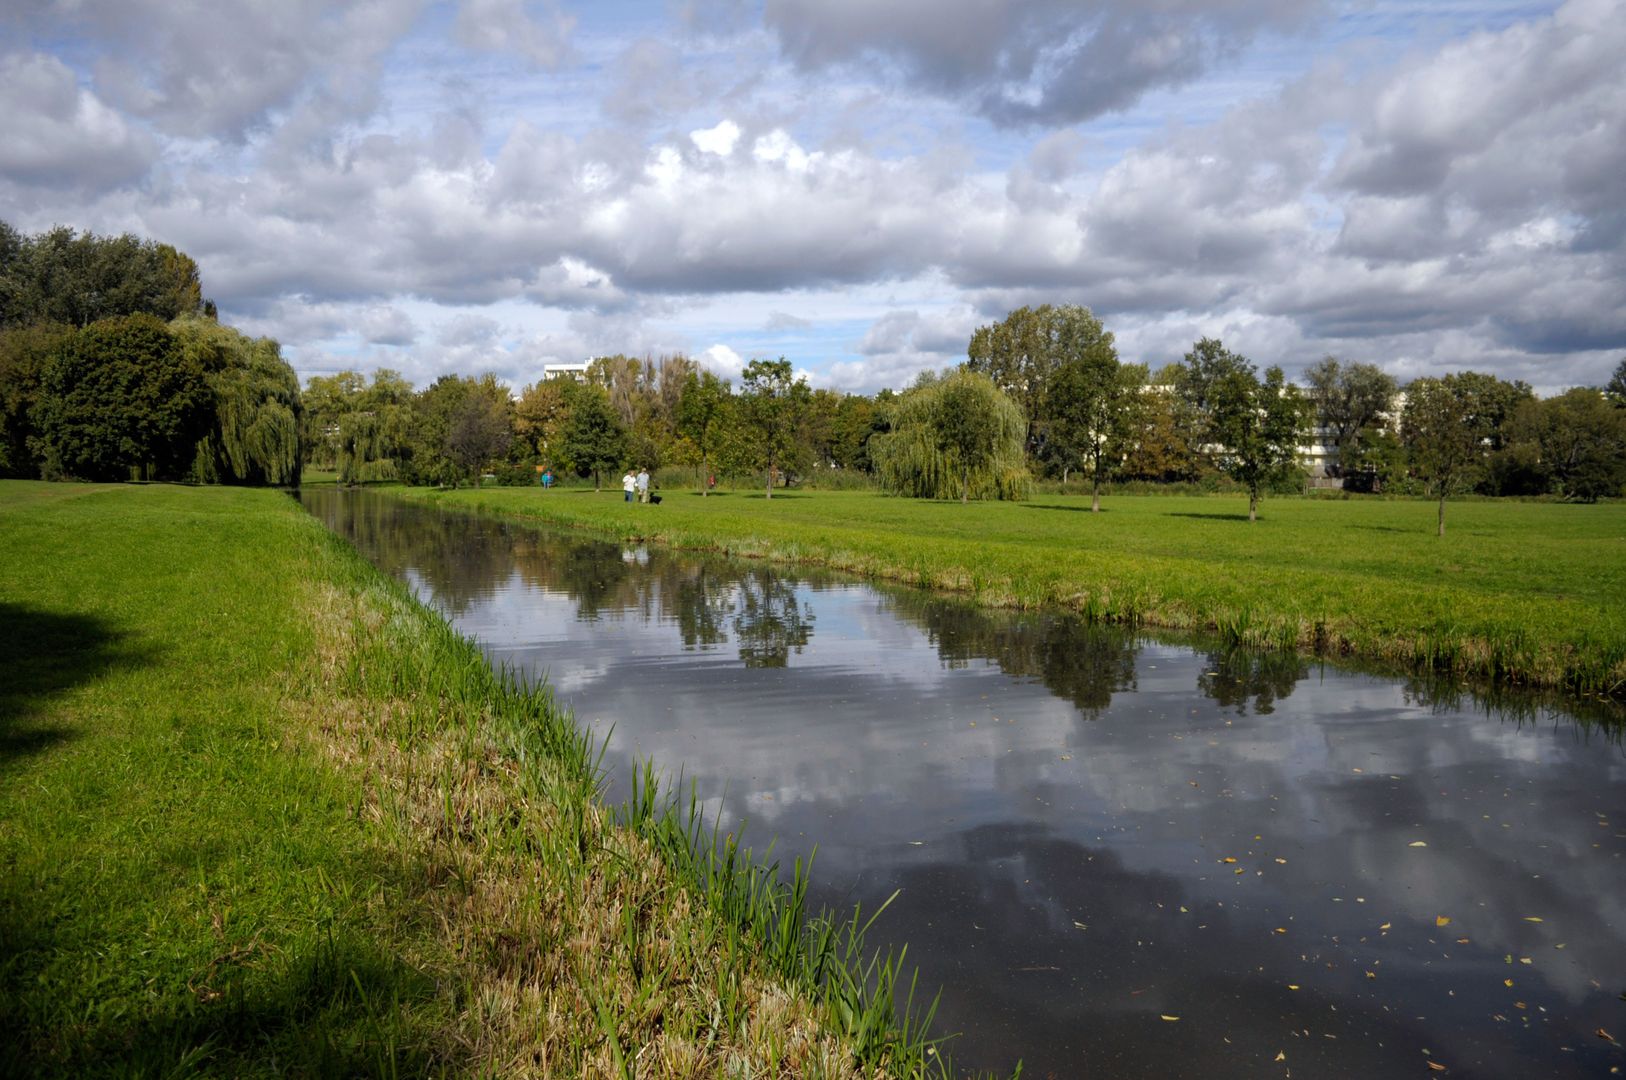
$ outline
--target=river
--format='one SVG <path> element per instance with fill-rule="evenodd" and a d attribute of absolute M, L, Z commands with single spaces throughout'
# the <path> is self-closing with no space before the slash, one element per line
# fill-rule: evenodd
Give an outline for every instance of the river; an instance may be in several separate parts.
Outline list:
<path fill-rule="evenodd" d="M 899 896 L 871 933 L 872 945 L 906 944 L 923 986 L 943 988 L 938 1023 L 960 1068 L 1008 1071 L 1021 1059 L 1027 1076 L 1367 1077 L 1411 1074 L 1489 1077 L 1604 1076 L 1626 1067 L 1617 1039 L 1626 1037 L 1626 760 L 1619 735 L 1573 701 L 1475 693 L 1460 687 L 1088 625 L 1068 615 L 979 611 L 950 598 L 814 572 L 615 544 L 356 493 L 308 489 L 306 507 L 502 662 L 548 682 L 582 725 L 609 736 L 610 799 L 621 797 L 632 762 L 651 758 L 759 847 L 774 839 L 783 862 L 816 849 L 813 900 L 844 909 Z"/>

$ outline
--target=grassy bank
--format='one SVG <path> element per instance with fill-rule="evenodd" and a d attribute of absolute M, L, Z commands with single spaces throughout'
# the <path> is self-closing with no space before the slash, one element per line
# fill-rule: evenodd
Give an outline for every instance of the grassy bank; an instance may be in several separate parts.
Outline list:
<path fill-rule="evenodd" d="M 1621 694 L 1626 688 L 1626 506 L 1480 502 L 1452 503 L 1445 538 L 1433 536 L 1435 505 L 1427 502 L 1274 498 L 1251 526 L 1241 499 L 1176 496 L 1120 497 L 1091 515 L 1087 497 L 1049 496 L 1022 503 L 950 504 L 901 499 L 868 492 L 795 492 L 769 499 L 738 492 L 707 497 L 673 490 L 660 507 L 624 504 L 619 493 L 544 492 L 525 489 L 443 491 L 398 488 L 403 497 L 580 527 L 616 537 L 821 564 L 886 579 L 963 592 L 994 606 L 1062 605 L 1102 620 L 1215 632 L 1248 646 L 1305 650 L 1595 694 Z"/>
<path fill-rule="evenodd" d="M 593 749 L 548 697 L 495 676 L 475 649 L 275 491 L 0 483 L 0 951 L 0 1072 L 9 1075 L 868 1075 L 934 1072 L 940 1058 L 891 1009 L 895 963 L 864 957 L 859 924 L 805 917 L 799 872 L 780 880 L 727 839 L 706 843 L 704 828 L 645 782 L 634 804 L 612 813 L 597 802 Z"/>

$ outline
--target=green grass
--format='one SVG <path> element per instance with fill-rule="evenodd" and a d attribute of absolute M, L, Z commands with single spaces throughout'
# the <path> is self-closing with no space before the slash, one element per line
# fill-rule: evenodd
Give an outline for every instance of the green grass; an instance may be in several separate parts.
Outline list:
<path fill-rule="evenodd" d="M 1429 501 L 1283 498 L 1265 500 L 1258 523 L 1249 524 L 1241 497 L 1124 496 L 1108 499 L 1099 515 L 1088 513 L 1088 496 L 1045 496 L 1021 503 L 958 504 L 901 499 L 870 492 L 725 493 L 709 498 L 671 489 L 660 507 L 624 504 L 619 493 L 394 489 L 397 494 L 450 507 L 475 508 L 678 546 L 826 565 L 880 578 L 969 593 L 982 603 L 999 606 L 1061 605 L 1104 621 L 1219 633 L 1235 644 L 1356 656 L 1396 665 L 1606 695 L 1626 690 L 1626 505 L 1456 501 L 1448 509 L 1446 537 L 1434 536 L 1435 504 Z"/>
<path fill-rule="evenodd" d="M 867 954 L 860 915 L 841 920 L 805 912 L 806 868 L 782 875 L 643 778 L 635 801 L 616 812 L 601 805 L 594 747 L 547 695 L 492 671 L 476 649 L 278 493 L 266 491 L 0 482 L 0 931 L 0 1075 L 917 1075 L 945 1069 L 919 1017 L 893 1008 L 903 958 Z"/>

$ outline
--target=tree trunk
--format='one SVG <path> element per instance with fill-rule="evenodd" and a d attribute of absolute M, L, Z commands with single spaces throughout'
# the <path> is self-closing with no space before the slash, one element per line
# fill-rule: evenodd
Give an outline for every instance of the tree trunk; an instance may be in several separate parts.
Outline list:
<path fill-rule="evenodd" d="M 770 465 L 767 471 L 767 480 L 765 492 L 765 498 L 771 499 L 773 485 L 774 483 L 774 467 Z"/>
<path fill-rule="evenodd" d="M 962 505 L 967 505 L 969 498 L 969 469 L 963 469 L 962 476 Z"/>
<path fill-rule="evenodd" d="M 595 488 L 595 493 L 599 493 L 601 489 L 601 483 L 600 472 L 595 469 L 593 473 Z"/>
<path fill-rule="evenodd" d="M 700 472 L 700 483 L 701 493 L 703 497 L 709 495 L 709 482 L 708 484 L 709 471 L 705 455 L 703 453 Z"/>
<path fill-rule="evenodd" d="M 1249 515 L 1249 522 L 1256 522 L 1256 514 L 1258 499 L 1257 491 L 1250 490 Z"/>
<path fill-rule="evenodd" d="M 1100 508 L 1099 489 L 1099 471 L 1092 473 L 1092 502 L 1091 513 L 1098 513 Z"/>
<path fill-rule="evenodd" d="M 1443 537 L 1445 530 L 1445 517 L 1446 495 L 1442 491 L 1438 506 L 1438 517 L 1437 536 Z"/>

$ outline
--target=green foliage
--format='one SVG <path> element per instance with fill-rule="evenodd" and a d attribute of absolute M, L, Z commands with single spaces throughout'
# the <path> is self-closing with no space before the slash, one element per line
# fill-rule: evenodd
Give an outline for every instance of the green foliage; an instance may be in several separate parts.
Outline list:
<path fill-rule="evenodd" d="M 47 360 L 74 331 L 63 324 L 42 323 L 0 331 L 0 477 L 38 477 L 41 452 L 33 413 L 39 402 L 44 368 Z"/>
<path fill-rule="evenodd" d="M 191 470 L 196 444 L 207 434 L 212 417 L 212 396 L 203 366 L 159 320 L 149 315 L 132 315 L 97 321 L 66 338 L 45 364 L 35 419 L 44 451 L 46 475 L 98 480 L 128 480 L 133 472 L 150 479 L 181 479 Z"/>
<path fill-rule="evenodd" d="M 1605 388 L 1604 393 L 1617 408 L 1626 408 L 1626 358 L 1623 358 L 1614 370 Z"/>
<path fill-rule="evenodd" d="M 106 238 L 60 226 L 35 236 L 22 236 L 6 224 L 0 243 L 0 328 L 39 323 L 61 323 L 81 328 L 101 319 L 145 313 L 165 321 L 204 311 L 197 263 L 174 248 L 128 234 Z"/>
<path fill-rule="evenodd" d="M 1213 441 L 1210 451 L 1222 471 L 1247 489 L 1250 497 L 1249 518 L 1255 520 L 1259 495 L 1295 469 L 1306 409 L 1296 388 L 1286 384 L 1280 367 L 1269 368 L 1263 381 L 1258 380 L 1253 367 L 1238 356 L 1239 365 L 1227 368 L 1212 384 L 1209 436 Z"/>
<path fill-rule="evenodd" d="M 1123 461 L 1140 431 L 1146 374 L 1144 365 L 1123 365 L 1109 341 L 1106 346 L 1064 363 L 1052 376 L 1050 395 L 1051 425 L 1046 447 L 1051 457 L 1069 469 L 1082 468 L 1092 479 L 1093 509 L 1099 510 L 1099 487 L 1111 465 Z"/>
<path fill-rule="evenodd" d="M 1529 400 L 1519 406 L 1509 426 L 1510 451 L 1527 450 L 1548 490 L 1584 501 L 1621 495 L 1626 486 L 1626 410 L 1614 407 L 1600 390 L 1576 387 L 1559 396 L 1541 401 Z"/>
<path fill-rule="evenodd" d="M 1383 418 L 1390 408 L 1398 388 L 1395 379 L 1374 365 L 1357 363 L 1345 365 L 1331 355 L 1306 370 L 1307 398 L 1314 409 L 1315 419 L 1324 437 L 1334 448 L 1333 465 L 1341 471 L 1348 471 L 1349 464 L 1360 457 L 1362 440 L 1383 429 Z"/>
<path fill-rule="evenodd" d="M 453 410 L 445 443 L 446 454 L 464 475 L 472 476 L 478 487 L 482 471 L 487 465 L 507 452 L 513 440 L 512 405 L 505 389 L 498 393 L 471 393 Z"/>
<path fill-rule="evenodd" d="M 923 379 L 896 400 L 889 409 L 890 432 L 872 437 L 869 448 L 884 487 L 897 494 L 930 499 L 1022 499 L 1029 493 L 1031 482 L 1022 450 L 1028 426 L 1019 406 L 986 375 L 966 368 L 939 379 Z"/>
<path fill-rule="evenodd" d="M 602 475 L 626 464 L 631 450 L 626 430 L 612 405 L 608 394 L 598 385 L 573 386 L 567 396 L 569 413 L 559 437 L 558 454 L 562 464 L 580 474 L 593 476 L 595 491 L 601 487 Z"/>
<path fill-rule="evenodd" d="M 775 361 L 751 360 L 743 373 L 742 388 L 735 411 L 735 455 L 750 470 L 766 475 L 766 495 L 771 498 L 774 482 L 782 473 L 786 477 L 806 470 L 810 457 L 803 430 L 809 412 L 811 393 L 804 379 L 794 378 L 790 362 L 782 358 Z"/>
<path fill-rule="evenodd" d="M 278 343 L 268 338 L 253 339 L 211 320 L 191 315 L 169 324 L 187 357 L 205 372 L 215 409 L 212 429 L 198 444 L 194 458 L 193 477 L 204 482 L 297 485 L 304 459 L 302 409 L 297 375 L 281 356 Z"/>
<path fill-rule="evenodd" d="M 693 444 L 699 456 L 699 486 L 703 496 L 709 491 L 710 457 L 715 450 L 719 434 L 728 421 L 733 402 L 729 384 L 714 373 L 696 368 L 687 374 L 676 410 L 676 430 Z"/>
<path fill-rule="evenodd" d="M 1050 379 L 1063 364 L 1092 357 L 1116 356 L 1113 336 L 1086 306 L 1049 304 L 1012 311 L 1001 323 L 977 328 L 969 342 L 967 368 L 988 375 L 1023 411 L 1028 423 L 1027 448 L 1036 453 L 1042 446 L 1051 416 Z"/>
<path fill-rule="evenodd" d="M 1507 392 L 1514 388 L 1494 377 L 1466 371 L 1437 378 L 1419 378 L 1409 385 L 1400 431 L 1413 471 L 1439 500 L 1437 534 L 1444 536 L 1445 501 L 1451 493 L 1469 488 L 1483 476 L 1488 453 L 1497 446 L 1501 425 L 1509 410 L 1524 396 Z"/>

